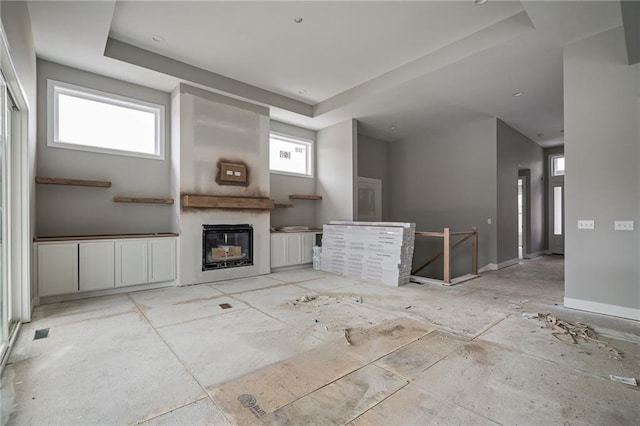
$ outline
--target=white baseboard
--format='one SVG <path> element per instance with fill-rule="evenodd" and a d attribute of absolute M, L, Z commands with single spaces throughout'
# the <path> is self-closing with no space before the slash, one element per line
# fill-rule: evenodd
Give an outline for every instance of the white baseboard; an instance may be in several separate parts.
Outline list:
<path fill-rule="evenodd" d="M 494 263 L 490 263 L 484 266 L 478 270 L 478 274 L 489 271 L 494 271 L 502 269 L 519 263 L 520 259 L 519 258 L 516 258 L 502 262 L 498 264 Z"/>
<path fill-rule="evenodd" d="M 528 254 L 524 254 L 523 257 L 526 259 L 531 259 L 539 257 L 545 255 L 549 251 L 545 250 L 544 251 L 540 251 L 533 253 Z"/>
<path fill-rule="evenodd" d="M 570 298 L 564 297 L 564 306 L 567 308 L 602 314 L 623 318 L 640 321 L 640 309 L 620 306 L 584 300 Z"/>

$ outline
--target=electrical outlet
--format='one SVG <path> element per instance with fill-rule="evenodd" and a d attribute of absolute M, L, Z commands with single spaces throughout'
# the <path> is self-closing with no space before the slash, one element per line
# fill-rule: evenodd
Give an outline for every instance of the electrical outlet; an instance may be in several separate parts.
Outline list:
<path fill-rule="evenodd" d="M 578 229 L 586 229 L 591 230 L 595 229 L 595 221 L 593 220 L 578 220 Z"/>
<path fill-rule="evenodd" d="M 492 222 L 491 218 L 488 218 L 487 220 L 487 224 L 491 225 L 492 223 Z"/>
<path fill-rule="evenodd" d="M 617 220 L 615 221 L 614 222 L 614 230 L 627 231 L 633 231 L 634 229 L 634 222 L 632 221 L 627 221 Z"/>

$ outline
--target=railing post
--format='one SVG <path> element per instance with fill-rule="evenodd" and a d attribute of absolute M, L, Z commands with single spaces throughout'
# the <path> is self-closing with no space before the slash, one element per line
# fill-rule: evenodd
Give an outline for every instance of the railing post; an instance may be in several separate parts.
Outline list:
<path fill-rule="evenodd" d="M 450 247 L 450 228 L 444 228 L 444 235 L 443 239 L 444 243 L 444 273 L 443 280 L 445 284 L 451 284 L 451 278 Z"/>
<path fill-rule="evenodd" d="M 473 232 L 472 243 L 472 250 L 471 254 L 472 260 L 472 265 L 471 267 L 473 275 L 478 275 L 478 230 L 477 225 L 471 228 Z"/>

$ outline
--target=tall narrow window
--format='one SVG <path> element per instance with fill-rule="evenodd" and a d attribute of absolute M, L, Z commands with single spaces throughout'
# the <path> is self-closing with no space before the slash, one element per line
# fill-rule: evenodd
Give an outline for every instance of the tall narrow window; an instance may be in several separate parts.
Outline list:
<path fill-rule="evenodd" d="M 553 206 L 554 224 L 554 235 L 563 235 L 563 220 L 562 207 L 563 201 L 562 186 L 556 186 L 553 188 L 554 198 Z"/>
<path fill-rule="evenodd" d="M 63 148 L 159 159 L 164 159 L 164 106 L 55 81 L 48 80 L 48 99 L 49 103 L 48 120 L 48 146 Z"/>
<path fill-rule="evenodd" d="M 270 172 L 309 177 L 313 176 L 312 165 L 312 142 L 308 140 L 296 138 L 275 133 L 270 133 Z"/>

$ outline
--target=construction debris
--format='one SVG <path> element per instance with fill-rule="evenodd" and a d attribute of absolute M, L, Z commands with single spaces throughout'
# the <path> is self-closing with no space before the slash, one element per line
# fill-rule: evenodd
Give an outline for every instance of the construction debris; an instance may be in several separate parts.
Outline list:
<path fill-rule="evenodd" d="M 311 295 L 303 295 L 299 300 L 300 302 L 305 303 L 309 302 L 316 299 L 318 297 Z"/>
<path fill-rule="evenodd" d="M 536 318 L 541 321 L 545 322 L 546 326 L 555 331 L 551 334 L 561 342 L 569 344 L 578 344 L 578 337 L 585 341 L 597 343 L 605 347 L 610 353 L 610 357 L 616 360 L 621 360 L 624 356 L 623 352 L 612 346 L 608 342 L 601 340 L 595 330 L 585 323 L 559 319 L 551 314 L 544 314 L 538 313 L 537 316 L 524 312 L 523 317 L 531 319 Z"/>
<path fill-rule="evenodd" d="M 629 385 L 633 386 L 637 386 L 637 380 L 634 378 L 622 377 L 620 376 L 610 375 L 610 379 L 615 382 Z"/>

